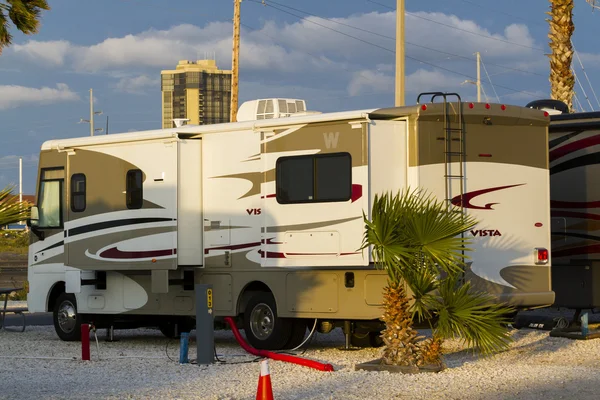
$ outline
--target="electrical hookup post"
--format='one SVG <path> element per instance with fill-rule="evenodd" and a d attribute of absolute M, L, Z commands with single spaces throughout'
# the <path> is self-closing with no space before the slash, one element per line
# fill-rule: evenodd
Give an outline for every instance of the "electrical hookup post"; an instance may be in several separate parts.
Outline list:
<path fill-rule="evenodd" d="M 198 365 L 205 365 L 214 363 L 214 355 L 215 351 L 214 342 L 214 324 L 213 301 L 213 292 L 212 285 L 208 284 L 195 284 L 196 310 L 196 332 L 197 362 Z"/>

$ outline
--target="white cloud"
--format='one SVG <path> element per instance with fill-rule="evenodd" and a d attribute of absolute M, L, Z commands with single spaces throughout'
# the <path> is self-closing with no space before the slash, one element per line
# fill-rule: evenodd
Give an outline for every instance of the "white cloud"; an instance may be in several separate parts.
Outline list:
<path fill-rule="evenodd" d="M 15 44 L 12 49 L 18 54 L 23 54 L 30 59 L 40 63 L 48 63 L 54 66 L 62 66 L 65 62 L 65 58 L 71 50 L 73 46 L 70 42 L 62 40 L 58 41 L 49 41 L 43 42 L 41 41 L 31 40 L 23 45 Z"/>
<path fill-rule="evenodd" d="M 332 69 L 332 64 L 348 62 L 369 67 L 378 64 L 389 64 L 393 57 L 395 29 L 395 12 L 382 13 L 372 12 L 331 20 L 378 33 L 385 37 L 377 36 L 311 17 L 296 23 L 277 24 L 272 21 L 266 21 L 260 29 L 251 32 L 243 28 L 241 50 L 241 68 L 259 70 L 295 71 L 299 69 L 324 68 Z M 60 66 L 68 57 L 72 68 L 82 72 L 93 72 L 118 69 L 132 66 L 170 68 L 180 59 L 204 58 L 204 54 L 215 54 L 221 68 L 230 68 L 231 52 L 231 24 L 224 22 L 214 22 L 202 27 L 187 24 L 177 25 L 165 30 L 152 29 L 139 33 L 116 38 L 110 38 L 89 47 L 63 41 L 30 41 L 14 47 L 15 52 Z M 534 57 L 535 50 L 522 46 L 537 47 L 526 25 L 515 24 L 509 25 L 500 33 L 491 32 L 479 26 L 476 22 L 441 13 L 418 12 L 407 16 L 407 42 L 469 57 L 475 51 L 486 49 L 488 58 L 502 58 L 511 57 L 515 61 Z M 436 53 L 430 50 L 407 44 L 407 52 L 413 57 L 426 60 Z M 372 44 L 364 43 L 327 29 L 320 24 L 362 39 Z M 418 18 L 424 18 L 475 33 L 471 34 Z M 490 36 L 499 40 L 494 41 L 482 36 Z M 523 45 L 517 46 L 503 41 L 514 42 Z M 535 57 L 544 55 L 540 52 Z"/>
<path fill-rule="evenodd" d="M 115 86 L 118 91 L 135 94 L 141 94 L 145 93 L 145 89 L 149 88 L 153 88 L 159 91 L 160 85 L 160 78 L 152 78 L 146 75 L 141 75 L 134 77 L 127 77 L 121 78 Z"/>
<path fill-rule="evenodd" d="M 364 70 L 355 73 L 348 85 L 348 93 L 352 96 L 376 92 L 394 92 L 394 77 L 377 71 Z"/>
<path fill-rule="evenodd" d="M 78 95 L 74 92 L 64 83 L 58 83 L 55 88 L 45 87 L 39 88 L 35 88 L 13 85 L 0 85 L 0 110 L 15 108 L 22 106 L 30 105 L 49 104 L 59 102 L 63 102 L 76 101 L 80 99 Z"/>
<path fill-rule="evenodd" d="M 377 33 L 381 36 L 358 31 L 343 25 L 310 17 L 295 23 L 278 23 L 268 20 L 257 30 L 242 29 L 241 57 L 240 64 L 242 80 L 263 80 L 281 85 L 304 84 L 315 87 L 324 82 L 331 88 L 346 90 L 351 95 L 380 91 L 387 93 L 393 90 L 395 31 L 395 12 L 370 12 L 331 20 Z M 474 79 L 475 67 L 474 52 L 480 51 L 491 75 L 523 73 L 511 71 L 491 64 L 499 64 L 528 71 L 542 71 L 549 66 L 541 48 L 546 44 L 536 43 L 526 25 L 513 23 L 497 31 L 486 29 L 474 21 L 443 13 L 416 12 L 406 16 L 406 37 L 407 71 L 421 68 L 406 78 L 407 91 L 419 92 L 421 88 L 440 90 L 454 88 L 468 76 Z M 52 65 L 64 65 L 79 73 L 103 73 L 115 78 L 114 89 L 132 93 L 140 93 L 158 82 L 150 76 L 158 76 L 157 69 L 173 68 L 179 59 L 201 59 L 214 53 L 220 69 L 229 69 L 231 65 L 231 24 L 227 22 L 213 22 L 201 27 L 189 24 L 176 25 L 164 30 L 153 29 L 120 37 L 108 38 L 89 47 L 63 41 L 40 42 L 31 41 L 15 46 L 15 53 Z M 320 24 L 371 43 L 365 43 L 332 31 Z M 433 64 L 459 73 L 439 72 Z M 142 75 L 131 78 L 131 69 Z M 436 49 L 450 54 L 443 55 L 431 49 Z"/>

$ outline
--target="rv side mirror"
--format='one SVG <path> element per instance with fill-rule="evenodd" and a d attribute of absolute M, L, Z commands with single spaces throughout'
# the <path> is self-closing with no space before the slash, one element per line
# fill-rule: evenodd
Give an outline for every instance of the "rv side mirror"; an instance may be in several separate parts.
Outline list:
<path fill-rule="evenodd" d="M 39 211 L 37 206 L 33 206 L 30 210 L 30 217 L 27 221 L 27 225 L 30 227 L 37 227 L 39 224 Z"/>

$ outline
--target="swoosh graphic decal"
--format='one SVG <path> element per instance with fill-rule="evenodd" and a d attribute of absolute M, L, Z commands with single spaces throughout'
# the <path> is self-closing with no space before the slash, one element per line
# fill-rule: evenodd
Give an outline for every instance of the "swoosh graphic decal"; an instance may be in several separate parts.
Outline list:
<path fill-rule="evenodd" d="M 510 185 L 479 190 L 471 192 L 466 193 L 461 196 L 459 195 L 452 198 L 451 203 L 456 206 L 466 208 L 482 210 L 493 210 L 492 206 L 500 203 L 488 203 L 483 206 L 478 206 L 470 203 L 474 198 L 479 196 L 485 194 L 509 188 L 525 185 L 526 184 L 516 184 L 514 185 Z M 462 196 L 462 202 L 460 201 Z"/>
<path fill-rule="evenodd" d="M 553 161 L 559 158 L 576 151 L 589 147 L 600 144 L 600 135 L 597 135 L 590 137 L 573 142 L 560 147 L 554 150 L 550 151 L 549 156 L 550 161 Z"/>
<path fill-rule="evenodd" d="M 169 256 L 176 254 L 176 249 L 155 250 L 143 251 L 120 251 L 117 247 L 113 247 L 106 250 L 99 254 L 99 257 L 103 258 L 120 259 L 132 259 L 149 258 Z"/>
<path fill-rule="evenodd" d="M 549 148 L 551 149 L 580 134 L 584 131 L 582 130 L 578 130 L 562 136 L 556 139 L 551 140 L 549 143 Z"/>
<path fill-rule="evenodd" d="M 551 175 L 562 172 L 568 170 L 589 165 L 596 164 L 600 163 L 600 152 L 597 152 L 578 157 L 558 164 L 550 168 L 550 173 Z"/>

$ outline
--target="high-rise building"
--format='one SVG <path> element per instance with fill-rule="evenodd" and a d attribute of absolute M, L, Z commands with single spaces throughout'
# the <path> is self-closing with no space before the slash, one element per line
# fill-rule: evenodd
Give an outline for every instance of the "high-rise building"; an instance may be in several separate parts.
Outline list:
<path fill-rule="evenodd" d="M 230 122 L 231 82 L 231 70 L 218 70 L 215 60 L 205 60 L 191 61 L 183 60 L 178 63 L 175 70 L 161 70 L 162 112 L 162 128 L 171 128 L 175 126 L 175 119 L 188 119 L 187 124 L 209 124 Z"/>

